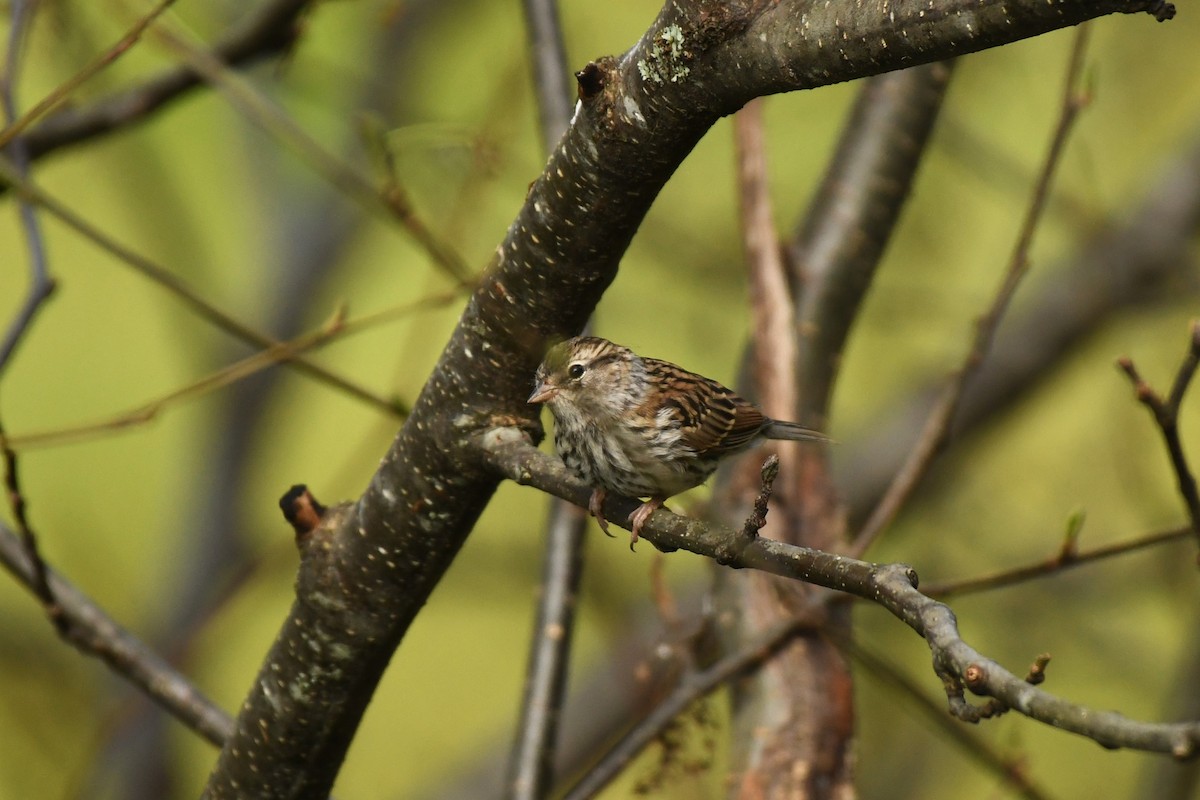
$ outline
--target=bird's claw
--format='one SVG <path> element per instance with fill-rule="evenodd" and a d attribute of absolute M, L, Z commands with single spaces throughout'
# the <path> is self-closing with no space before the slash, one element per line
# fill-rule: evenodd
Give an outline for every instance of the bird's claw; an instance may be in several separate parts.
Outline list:
<path fill-rule="evenodd" d="M 640 531 L 648 518 L 653 512 L 662 506 L 664 502 L 664 498 L 651 498 L 636 509 L 630 514 L 629 519 L 631 523 L 631 536 L 630 549 L 633 550 L 635 545 L 639 539 Z"/>
<path fill-rule="evenodd" d="M 606 494 L 605 490 L 601 488 L 595 488 L 591 495 L 588 506 L 588 511 L 596 520 L 603 533 L 611 538 L 615 535 L 609 532 L 608 522 L 604 516 L 602 507 Z"/>

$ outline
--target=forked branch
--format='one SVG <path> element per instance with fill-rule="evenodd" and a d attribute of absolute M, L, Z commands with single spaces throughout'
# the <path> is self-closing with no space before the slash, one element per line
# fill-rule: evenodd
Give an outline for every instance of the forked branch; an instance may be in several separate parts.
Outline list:
<path fill-rule="evenodd" d="M 1200 723 L 1151 723 L 1134 720 L 1117 713 L 1092 709 L 1047 693 L 974 649 L 961 636 L 952 609 L 918 591 L 916 573 L 902 564 L 875 564 L 758 537 L 748 539 L 740 532 L 675 515 L 663 508 L 650 516 L 642 534 L 660 550 L 687 550 L 736 568 L 754 568 L 863 598 L 883 607 L 927 640 L 933 658 L 934 668 L 946 688 L 952 714 L 965 721 L 976 722 L 1001 708 L 1010 709 L 1036 720 L 1087 737 L 1108 748 L 1127 748 L 1170 754 L 1178 758 L 1192 758 L 1200 747 Z M 559 460 L 537 450 L 519 430 L 499 427 L 482 436 L 477 446 L 484 461 L 503 476 L 585 506 L 591 490 L 569 478 Z M 624 520 L 638 502 L 610 495 L 603 509 L 610 520 Z M 991 699 L 976 706 L 965 698 L 967 692 Z"/>
<path fill-rule="evenodd" d="M 1157 392 L 1141 377 L 1132 360 L 1127 357 L 1119 360 L 1118 365 L 1128 376 L 1135 388 L 1137 399 L 1150 410 L 1163 437 L 1177 481 L 1179 491 L 1185 505 L 1193 532 L 1200 544 L 1200 494 L 1185 453 L 1179 431 L 1179 411 L 1183 397 L 1200 363 L 1200 321 L 1194 321 L 1191 326 L 1189 348 L 1178 370 L 1169 394 L 1164 397 Z"/>

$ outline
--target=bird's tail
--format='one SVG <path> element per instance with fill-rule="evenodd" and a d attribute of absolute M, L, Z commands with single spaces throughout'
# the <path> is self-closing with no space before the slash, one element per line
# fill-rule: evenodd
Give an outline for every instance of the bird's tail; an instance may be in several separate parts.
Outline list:
<path fill-rule="evenodd" d="M 796 423 L 777 420 L 771 420 L 762 434 L 768 439 L 779 440 L 812 441 L 831 441 L 829 437 L 819 432 L 804 427 Z"/>

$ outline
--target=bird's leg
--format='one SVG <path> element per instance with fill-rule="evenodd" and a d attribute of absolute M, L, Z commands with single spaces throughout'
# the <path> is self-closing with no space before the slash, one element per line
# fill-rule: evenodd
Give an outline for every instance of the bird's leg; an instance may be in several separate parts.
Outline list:
<path fill-rule="evenodd" d="M 632 535 L 630 544 L 631 550 L 638 540 L 640 531 L 650 514 L 662 506 L 666 498 L 662 497 L 652 497 L 642 504 L 630 514 L 629 520 L 632 524 Z"/>
<path fill-rule="evenodd" d="M 603 514 L 602 505 L 606 496 L 606 490 L 598 487 L 593 489 L 588 506 L 588 510 L 596 519 L 603 533 L 610 537 L 614 536 L 608 531 L 608 523 Z"/>

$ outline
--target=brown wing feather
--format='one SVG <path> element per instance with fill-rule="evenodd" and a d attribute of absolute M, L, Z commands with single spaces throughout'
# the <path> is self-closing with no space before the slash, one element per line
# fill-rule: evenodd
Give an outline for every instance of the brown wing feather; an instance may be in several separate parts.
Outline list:
<path fill-rule="evenodd" d="M 670 409 L 681 429 L 681 441 L 703 458 L 719 458 L 747 447 L 763 430 L 767 420 L 759 410 L 725 386 L 667 362 L 649 358 L 644 358 L 648 374 L 653 383 L 661 388 L 661 393 L 646 402 Z"/>

